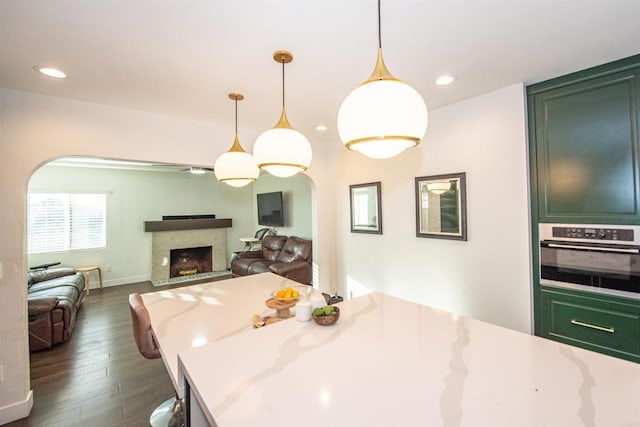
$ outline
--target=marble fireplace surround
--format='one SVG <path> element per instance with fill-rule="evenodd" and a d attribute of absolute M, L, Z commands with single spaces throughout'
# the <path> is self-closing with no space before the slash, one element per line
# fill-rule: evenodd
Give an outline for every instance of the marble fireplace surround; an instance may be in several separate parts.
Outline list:
<path fill-rule="evenodd" d="M 152 252 L 151 279 L 152 283 L 168 281 L 170 273 L 169 268 L 170 250 L 177 249 L 207 246 L 212 246 L 212 261 L 213 272 L 227 271 L 227 247 L 226 228 L 232 226 L 232 219 L 188 219 L 186 220 L 175 220 L 149 221 L 145 222 L 145 232 L 152 232 Z"/>

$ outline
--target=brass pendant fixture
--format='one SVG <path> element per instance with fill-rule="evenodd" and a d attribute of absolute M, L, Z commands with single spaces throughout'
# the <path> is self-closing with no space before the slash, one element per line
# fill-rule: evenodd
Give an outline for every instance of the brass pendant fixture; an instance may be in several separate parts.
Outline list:
<path fill-rule="evenodd" d="M 244 150 L 240 144 L 238 137 L 237 120 L 238 116 L 237 109 L 237 103 L 245 98 L 243 95 L 238 93 L 231 93 L 227 96 L 235 102 L 235 134 L 234 141 L 230 149 L 226 152 L 219 156 L 214 165 L 214 172 L 218 180 L 234 187 L 241 187 L 249 184 L 257 179 L 260 172 L 252 155 Z"/>
<path fill-rule="evenodd" d="M 416 90 L 390 73 L 384 62 L 382 54 L 380 0 L 378 0 L 378 51 L 376 64 L 370 77 L 354 89 L 344 100 L 339 110 L 337 124 L 340 137 L 346 148 L 360 152 L 369 157 L 379 159 L 394 157 L 408 148 L 418 145 L 426 132 L 428 121 L 428 113 L 424 100 Z"/>
<path fill-rule="evenodd" d="M 257 139 L 254 145 L 253 153 L 259 168 L 279 177 L 289 177 L 307 169 L 311 162 L 312 152 L 311 146 L 307 138 L 300 132 L 292 128 L 286 116 L 285 103 L 285 90 L 284 65 L 291 62 L 294 58 L 289 51 L 277 51 L 272 55 L 275 61 L 282 64 L 282 109 L 280 118 L 274 127 L 262 133 Z"/>

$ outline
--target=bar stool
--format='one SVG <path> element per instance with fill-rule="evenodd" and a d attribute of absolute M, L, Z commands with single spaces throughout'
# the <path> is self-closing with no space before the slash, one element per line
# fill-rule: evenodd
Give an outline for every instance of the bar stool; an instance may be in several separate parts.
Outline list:
<path fill-rule="evenodd" d="M 85 283 L 86 295 L 90 295 L 90 277 L 92 271 L 97 270 L 99 279 L 100 291 L 103 287 L 102 275 L 100 267 L 96 266 L 90 266 L 88 267 L 84 267 L 76 268 L 75 271 L 83 273 L 85 279 Z"/>
<path fill-rule="evenodd" d="M 132 323 L 135 342 L 141 355 L 147 359 L 156 359 L 161 357 L 160 350 L 154 338 L 151 326 L 149 313 L 142 298 L 139 293 L 133 293 L 129 295 L 129 305 L 132 319 Z M 168 399 L 162 403 L 154 410 L 149 419 L 149 422 L 152 427 L 185 427 L 185 412 L 182 400 L 177 395 Z"/>

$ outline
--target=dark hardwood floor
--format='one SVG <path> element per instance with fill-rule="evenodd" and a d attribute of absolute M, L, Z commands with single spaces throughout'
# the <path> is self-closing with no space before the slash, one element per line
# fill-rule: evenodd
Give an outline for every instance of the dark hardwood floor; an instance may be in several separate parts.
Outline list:
<path fill-rule="evenodd" d="M 6 425 L 11 427 L 34 426 L 147 426 L 149 417 L 156 406 L 174 395 L 173 386 L 161 359 L 147 360 L 140 355 L 134 341 L 128 304 L 128 295 L 133 292 L 143 293 L 158 290 L 149 281 L 133 284 L 94 290 L 84 300 L 78 312 L 74 331 L 70 340 L 49 350 L 31 354 L 31 388 L 34 394 L 34 405 L 29 417 Z"/>

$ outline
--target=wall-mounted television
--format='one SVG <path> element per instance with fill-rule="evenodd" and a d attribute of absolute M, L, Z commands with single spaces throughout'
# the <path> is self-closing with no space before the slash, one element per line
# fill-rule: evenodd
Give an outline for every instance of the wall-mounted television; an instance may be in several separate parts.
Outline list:
<path fill-rule="evenodd" d="M 284 219 L 282 195 L 281 191 L 278 192 L 274 192 L 257 194 L 258 222 L 259 225 L 279 227 L 284 227 Z"/>

